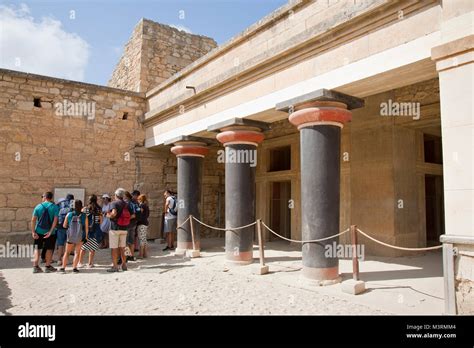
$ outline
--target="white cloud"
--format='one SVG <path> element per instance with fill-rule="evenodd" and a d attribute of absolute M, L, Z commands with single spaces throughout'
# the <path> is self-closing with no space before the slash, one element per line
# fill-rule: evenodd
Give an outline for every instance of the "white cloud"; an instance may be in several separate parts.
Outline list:
<path fill-rule="evenodd" d="M 170 26 L 181 31 L 183 31 L 189 34 L 193 34 L 192 33 L 191 29 L 190 29 L 187 27 L 181 25 L 171 24 L 170 25 Z"/>
<path fill-rule="evenodd" d="M 87 42 L 75 33 L 69 33 L 64 30 L 61 22 L 49 17 L 43 17 L 39 22 L 30 16 L 30 11 L 27 5 L 22 4 L 16 8 L 0 5 L 0 67 L 10 69 L 80 81 L 84 80 L 84 75 L 89 56 L 89 46 Z"/>

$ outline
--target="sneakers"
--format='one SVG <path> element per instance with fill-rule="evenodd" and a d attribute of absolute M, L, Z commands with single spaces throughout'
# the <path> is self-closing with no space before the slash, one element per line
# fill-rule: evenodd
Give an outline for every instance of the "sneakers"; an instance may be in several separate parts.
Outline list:
<path fill-rule="evenodd" d="M 164 251 L 171 250 L 171 248 L 167 246 L 163 249 L 161 250 Z"/>
<path fill-rule="evenodd" d="M 85 265 L 82 263 L 78 263 L 77 267 L 79 268 L 83 268 Z"/>
<path fill-rule="evenodd" d="M 51 266 L 46 266 L 45 269 L 45 273 L 53 273 L 57 271 L 57 269 L 50 265 Z"/>
<path fill-rule="evenodd" d="M 115 272 L 119 272 L 118 268 L 112 267 L 108 269 L 107 268 L 107 272 L 111 273 Z"/>
<path fill-rule="evenodd" d="M 133 256 L 127 256 L 126 259 L 127 263 L 129 261 L 136 261 L 135 257 Z"/>
<path fill-rule="evenodd" d="M 34 268 L 33 266 L 33 271 L 34 275 L 36 273 L 43 273 L 43 270 L 40 268 L 42 267 L 36 266 Z"/>
<path fill-rule="evenodd" d="M 66 272 L 65 268 L 60 268 L 59 271 L 59 273 L 64 274 L 66 274 Z"/>
<path fill-rule="evenodd" d="M 75 272 L 76 274 L 81 272 L 76 268 L 75 268 L 72 270 L 74 274 Z"/>
<path fill-rule="evenodd" d="M 122 264 L 122 271 L 127 271 L 128 269 L 127 265 L 126 264 Z"/>

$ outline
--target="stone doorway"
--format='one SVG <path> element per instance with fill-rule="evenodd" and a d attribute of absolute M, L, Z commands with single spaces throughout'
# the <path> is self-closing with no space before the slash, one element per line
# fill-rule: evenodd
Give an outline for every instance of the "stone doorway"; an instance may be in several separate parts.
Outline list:
<path fill-rule="evenodd" d="M 269 206 L 270 204 L 270 226 L 274 231 L 287 238 L 291 238 L 291 214 L 289 206 L 289 203 L 291 199 L 291 181 L 278 181 L 270 183 L 271 190 Z M 276 236 L 270 233 L 270 241 L 281 239 Z"/>

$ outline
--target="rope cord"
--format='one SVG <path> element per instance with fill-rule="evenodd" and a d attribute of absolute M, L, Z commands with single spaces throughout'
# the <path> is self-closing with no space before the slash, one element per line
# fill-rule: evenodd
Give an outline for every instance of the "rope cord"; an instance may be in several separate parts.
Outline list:
<path fill-rule="evenodd" d="M 187 223 L 190 218 L 190 216 L 188 216 L 188 217 L 182 224 L 177 227 L 177 229 L 183 228 L 181 227 L 183 226 Z"/>
<path fill-rule="evenodd" d="M 434 246 L 435 247 L 416 248 L 412 248 L 400 247 L 388 244 L 378 240 L 370 236 L 369 235 L 358 228 L 357 227 L 357 231 L 369 239 L 379 244 L 395 249 L 409 251 L 420 251 L 433 250 L 437 249 L 442 248 L 442 245 Z"/>
<path fill-rule="evenodd" d="M 262 225 L 270 232 L 280 238 L 287 241 L 291 242 L 304 244 L 307 243 L 315 243 L 320 242 L 331 239 L 337 237 L 346 233 L 350 230 L 349 228 L 337 234 L 319 239 L 309 240 L 296 240 L 284 237 L 274 231 L 261 220 Z M 369 239 L 381 245 L 391 248 L 400 250 L 411 251 L 421 251 L 434 250 L 442 248 L 442 245 L 435 246 L 431 247 L 419 248 L 411 248 L 395 246 L 381 241 L 369 235 L 358 228 L 357 229 L 358 232 Z M 211 229 L 222 231 L 234 230 L 238 230 L 247 228 L 259 223 L 256 221 L 247 225 L 233 228 L 221 228 L 212 226 L 205 223 L 201 221 L 195 217 L 190 215 L 178 228 L 182 228 L 191 218 L 196 221 L 202 225 Z"/>
<path fill-rule="evenodd" d="M 301 243 L 301 244 L 310 243 L 314 243 L 319 242 L 330 239 L 334 238 L 348 232 L 350 230 L 349 228 L 339 233 L 332 236 L 327 237 L 319 239 L 313 240 L 306 240 L 299 241 L 301 240 L 295 240 L 284 237 L 280 235 L 274 231 L 270 228 L 262 221 L 262 225 L 268 230 L 280 238 L 290 242 Z"/>
<path fill-rule="evenodd" d="M 208 228 L 223 231 L 234 230 L 238 230 L 253 226 L 254 225 L 258 222 L 256 221 L 247 225 L 233 228 L 224 228 L 214 227 L 207 224 L 201 221 L 195 217 L 193 216 L 192 218 L 199 223 Z"/>

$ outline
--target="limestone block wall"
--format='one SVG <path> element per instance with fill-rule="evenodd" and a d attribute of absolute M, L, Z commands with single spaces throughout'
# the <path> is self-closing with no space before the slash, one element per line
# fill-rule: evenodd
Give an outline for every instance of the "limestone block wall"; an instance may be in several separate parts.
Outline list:
<path fill-rule="evenodd" d="M 159 215 L 156 191 L 162 186 L 163 170 L 160 156 L 143 148 L 144 130 L 140 121 L 145 109 L 144 95 L 110 88 L 5 70 L 0 70 L 0 242 L 7 240 L 12 241 L 30 237 L 29 223 L 33 207 L 41 201 L 41 193 L 59 187 L 72 187 L 85 188 L 85 195 L 111 193 L 119 186 L 128 189 L 141 188 L 152 197 L 152 218 Z M 89 110 L 95 110 L 93 115 L 72 115 L 75 103 L 87 103 Z M 68 106 L 59 113 L 59 105 Z"/>
<path fill-rule="evenodd" d="M 145 92 L 156 86 L 217 46 L 216 42 L 211 38 L 187 33 L 166 25 L 160 24 L 143 18 L 134 29 L 131 37 L 125 46 L 123 54 L 113 73 L 108 85 L 114 87 L 134 91 Z"/>

